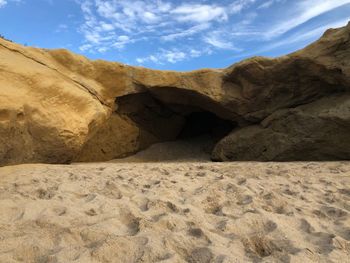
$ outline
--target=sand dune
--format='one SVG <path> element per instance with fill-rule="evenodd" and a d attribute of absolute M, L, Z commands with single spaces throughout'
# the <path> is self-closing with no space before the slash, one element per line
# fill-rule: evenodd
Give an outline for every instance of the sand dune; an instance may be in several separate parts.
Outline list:
<path fill-rule="evenodd" d="M 346 262 L 350 255 L 350 162 L 315 163 L 231 163 L 183 162 L 179 163 L 117 163 L 79 164 L 66 166 L 54 165 L 24 165 L 0 168 L 0 262 L 221 262 Z"/>

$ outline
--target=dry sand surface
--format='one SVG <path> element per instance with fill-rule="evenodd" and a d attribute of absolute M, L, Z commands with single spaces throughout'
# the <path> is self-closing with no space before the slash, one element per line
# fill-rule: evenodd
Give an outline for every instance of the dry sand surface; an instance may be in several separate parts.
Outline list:
<path fill-rule="evenodd" d="M 0 168 L 0 262 L 211 262 L 349 262 L 350 250 L 350 162 L 310 163 L 229 163 L 187 162 L 169 163 L 109 163 L 64 165 L 24 165 Z"/>

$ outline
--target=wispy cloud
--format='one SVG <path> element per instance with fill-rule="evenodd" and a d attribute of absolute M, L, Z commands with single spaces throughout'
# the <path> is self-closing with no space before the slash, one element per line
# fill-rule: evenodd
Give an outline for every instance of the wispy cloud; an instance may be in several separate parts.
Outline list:
<path fill-rule="evenodd" d="M 173 48 L 171 49 L 160 49 L 157 53 L 144 57 L 137 58 L 136 60 L 139 65 L 142 65 L 146 63 L 150 62 L 161 65 L 167 63 L 172 63 L 172 64 L 186 60 L 190 60 L 189 59 L 198 57 L 204 54 L 211 54 L 212 51 L 208 48 L 199 50 L 195 49 L 183 49 L 181 50 L 177 48 Z"/>
<path fill-rule="evenodd" d="M 341 27 L 345 25 L 349 22 L 349 19 L 340 19 L 340 20 L 322 25 L 312 29 L 299 32 L 293 34 L 287 37 L 282 39 L 275 42 L 264 45 L 260 48 L 257 49 L 252 52 L 247 52 L 239 54 L 234 56 L 236 58 L 243 58 L 258 55 L 262 53 L 274 50 L 282 47 L 293 46 L 297 43 L 309 43 L 316 40 L 318 38 L 328 29 L 333 28 L 337 28 Z"/>
<path fill-rule="evenodd" d="M 11 2 L 17 3 L 21 3 L 23 1 L 21 0 L 0 0 L 0 8 L 5 7 L 5 5 L 6 5 Z"/>
<path fill-rule="evenodd" d="M 137 58 L 136 61 L 141 65 L 147 62 L 152 62 L 156 64 L 163 64 L 166 62 L 170 63 L 174 63 L 185 60 L 187 58 L 187 54 L 182 51 L 175 49 L 171 49 L 173 50 L 162 50 L 156 54 L 141 58 Z"/>
<path fill-rule="evenodd" d="M 228 15 L 224 7 L 219 6 L 215 5 L 191 4 L 184 4 L 177 7 L 169 13 L 174 14 L 174 18 L 178 21 L 183 22 L 193 22 L 197 23 L 213 21 L 213 20 L 222 21 L 228 21 Z"/>
<path fill-rule="evenodd" d="M 212 26 L 211 25 L 210 23 L 204 23 L 197 25 L 193 26 L 188 29 L 182 30 L 178 32 L 162 36 L 161 38 L 166 41 L 170 41 L 180 38 L 191 36 L 208 29 Z"/>
<path fill-rule="evenodd" d="M 130 1 L 122 0 L 75 0 L 79 2 L 85 21 L 79 30 L 84 36 L 85 41 L 81 45 L 80 50 L 94 52 L 104 52 L 112 48 L 120 49 L 125 47 L 127 44 L 136 43 L 140 41 L 146 41 L 150 39 L 159 39 L 168 42 L 186 38 L 209 31 L 216 24 L 224 24 L 228 22 L 230 13 L 227 10 L 227 6 L 215 4 L 191 3 L 180 3 L 162 0 L 138 0 L 130 4 Z M 239 4 L 245 6 L 255 1 L 253 0 L 238 0 Z M 213 41 L 207 40 L 202 43 L 207 44 L 219 48 L 219 43 L 213 45 Z M 120 37 L 125 38 L 120 41 Z M 182 57 L 179 53 L 177 57 Z M 176 59 L 169 59 L 173 61 Z"/>
<path fill-rule="evenodd" d="M 233 14 L 241 12 L 243 10 L 251 5 L 257 1 L 255 0 L 237 0 L 230 4 L 228 9 L 230 13 L 234 13 Z"/>
<path fill-rule="evenodd" d="M 283 3 L 288 0 L 267 0 L 269 1 L 265 1 L 265 2 L 260 4 L 257 9 L 265 9 L 269 8 L 275 4 L 278 3 Z"/>
<path fill-rule="evenodd" d="M 5 0 L 0 0 L 0 8 L 6 5 L 7 3 L 7 1 Z"/>
<path fill-rule="evenodd" d="M 266 38 L 271 38 L 279 36 L 293 29 L 314 18 L 322 14 L 332 10 L 343 5 L 350 3 L 350 0 L 307 0 L 303 1 L 300 1 L 295 7 L 292 11 L 294 12 L 289 19 L 283 19 L 283 21 L 278 21 L 275 26 L 268 30 L 265 35 Z"/>
<path fill-rule="evenodd" d="M 188 1 L 180 0 L 136 0 L 131 3 L 129 0 L 74 0 L 79 2 L 84 18 L 84 22 L 79 29 L 85 38 L 80 47 L 81 52 L 102 53 L 113 50 L 117 52 L 124 48 L 123 52 L 133 48 L 147 46 L 144 50 L 137 50 L 135 61 L 139 64 L 171 64 L 205 55 L 214 52 L 230 52 L 229 57 L 238 53 L 244 53 L 248 50 L 257 49 L 257 45 L 264 46 L 267 42 L 271 47 L 288 39 L 288 35 L 295 33 L 299 40 L 308 35 L 300 31 L 300 27 L 311 20 L 350 2 L 350 0 L 310 0 L 298 1 L 276 0 L 223 0 L 219 1 L 199 0 Z M 316 30 L 317 24 L 315 24 L 309 35 L 320 34 L 323 24 Z"/>
<path fill-rule="evenodd" d="M 59 24 L 55 32 L 57 33 L 66 32 L 68 31 L 68 25 L 66 24 Z"/>
<path fill-rule="evenodd" d="M 225 36 L 222 31 L 221 33 L 220 31 L 218 32 L 213 32 L 209 35 L 204 37 L 204 42 L 205 42 L 214 47 L 220 49 L 232 50 L 237 51 L 242 51 L 242 49 L 238 48 L 233 45 L 232 40 L 223 38 Z"/>
<path fill-rule="evenodd" d="M 278 47 L 289 45 L 293 45 L 294 43 L 303 42 L 310 40 L 314 40 L 321 35 L 328 29 L 341 27 L 345 25 L 349 22 L 349 19 L 340 19 L 340 20 L 323 25 L 317 27 L 303 32 L 299 32 L 279 41 L 276 42 L 263 49 L 263 51 L 266 51 L 274 49 Z"/>
<path fill-rule="evenodd" d="M 130 44 L 128 43 L 133 43 L 133 40 L 128 37 L 129 36 L 123 35 L 119 35 L 121 36 L 118 36 L 112 45 L 112 47 L 119 49 L 121 49 L 125 47 L 125 45 Z"/>
<path fill-rule="evenodd" d="M 43 0 L 0 0 L 0 22 L 4 25 L 1 33 L 19 42 L 24 41 L 22 31 L 47 33 L 47 38 L 37 34 L 31 34 L 31 42 L 46 47 L 64 46 L 67 42 L 72 44 L 70 48 L 94 59 L 99 58 L 118 61 L 126 63 L 166 69 L 189 69 L 201 65 L 216 67 L 223 67 L 236 61 L 236 57 L 247 54 L 254 55 L 282 55 L 301 48 L 319 37 L 328 27 L 343 26 L 350 18 L 350 0 L 208 0 L 69 0 L 65 1 Z M 30 13 L 34 16 L 39 16 L 43 9 L 47 12 L 44 25 L 37 19 L 28 24 L 25 17 L 16 15 L 25 12 Z"/>

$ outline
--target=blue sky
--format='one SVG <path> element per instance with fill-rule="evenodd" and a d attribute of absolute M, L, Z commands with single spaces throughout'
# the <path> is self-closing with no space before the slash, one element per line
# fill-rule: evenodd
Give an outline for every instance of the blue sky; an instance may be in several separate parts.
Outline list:
<path fill-rule="evenodd" d="M 66 48 L 94 59 L 102 59 L 159 69 L 180 70 L 190 70 L 206 67 L 219 68 L 226 67 L 245 58 L 255 55 L 274 56 L 283 55 L 301 48 L 319 38 L 327 28 L 345 26 L 350 19 L 350 0 L 220 0 L 216 1 L 202 0 L 185 1 L 175 0 L 7 0 L 0 0 L 0 34 L 18 43 L 45 48 Z"/>

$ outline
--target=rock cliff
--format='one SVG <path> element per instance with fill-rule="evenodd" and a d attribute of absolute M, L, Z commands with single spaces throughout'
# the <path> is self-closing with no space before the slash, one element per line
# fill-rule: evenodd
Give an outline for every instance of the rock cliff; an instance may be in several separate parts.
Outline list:
<path fill-rule="evenodd" d="M 34 162 L 57 163 L 69 163 L 75 161 L 104 161 L 132 154 L 155 143 L 179 138 L 186 127 L 190 130 L 196 130 L 199 126 L 216 137 L 218 142 L 212 153 L 212 159 L 217 161 L 240 160 L 284 161 L 301 160 L 327 160 L 350 159 L 350 51 L 350 23 L 345 28 L 328 30 L 321 39 L 302 50 L 276 59 L 255 57 L 233 65 L 226 69 L 206 69 L 190 72 L 159 71 L 98 60 L 93 61 L 65 50 L 49 50 L 25 47 L 0 39 L 0 165 Z"/>

